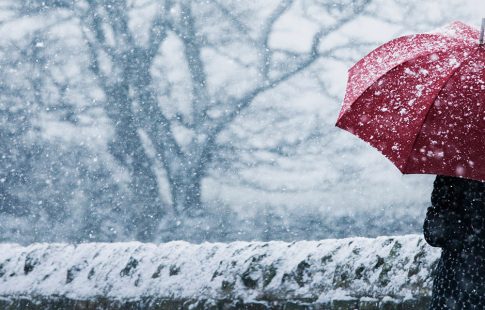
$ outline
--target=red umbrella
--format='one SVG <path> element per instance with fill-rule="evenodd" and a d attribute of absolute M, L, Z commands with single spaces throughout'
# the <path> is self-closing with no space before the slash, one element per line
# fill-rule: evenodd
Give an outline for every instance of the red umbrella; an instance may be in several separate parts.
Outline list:
<path fill-rule="evenodd" d="M 374 146 L 396 165 L 401 172 L 406 174 L 419 173 L 456 176 L 485 181 L 485 46 L 478 42 L 479 34 L 477 30 L 460 22 L 455 22 L 435 32 L 405 36 L 393 40 L 377 48 L 354 65 L 350 70 L 344 102 L 337 121 L 337 126 L 350 132 Z"/>

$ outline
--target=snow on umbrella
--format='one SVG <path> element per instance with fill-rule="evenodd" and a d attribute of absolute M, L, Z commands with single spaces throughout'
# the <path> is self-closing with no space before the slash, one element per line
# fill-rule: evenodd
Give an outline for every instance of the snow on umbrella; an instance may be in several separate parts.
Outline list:
<path fill-rule="evenodd" d="M 450 175 L 485 181 L 485 48 L 477 30 L 460 22 L 454 22 L 434 32 L 405 36 L 395 39 L 377 48 L 358 62 L 350 69 L 345 97 L 336 125 L 352 133 L 376 148 L 395 164 L 402 173 L 410 174 L 416 173 Z"/>

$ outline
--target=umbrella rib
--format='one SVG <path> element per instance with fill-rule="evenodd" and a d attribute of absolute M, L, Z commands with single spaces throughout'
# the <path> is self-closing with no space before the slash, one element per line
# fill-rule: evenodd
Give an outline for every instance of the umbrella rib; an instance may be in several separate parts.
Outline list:
<path fill-rule="evenodd" d="M 427 117 L 434 103 L 445 87 L 453 76 L 458 72 L 460 68 L 462 68 L 464 64 L 466 64 L 471 61 L 472 57 L 478 52 L 480 48 L 478 47 L 472 52 L 471 52 L 469 56 L 460 63 L 448 76 L 445 81 L 441 86 L 438 91 L 437 94 L 433 100 L 432 100 L 424 117 L 420 127 L 415 137 L 410 149 L 409 153 L 406 158 L 406 161 L 403 167 L 402 172 L 402 173 L 406 173 L 406 170 L 409 164 L 409 161 L 417 140 L 421 132 Z"/>

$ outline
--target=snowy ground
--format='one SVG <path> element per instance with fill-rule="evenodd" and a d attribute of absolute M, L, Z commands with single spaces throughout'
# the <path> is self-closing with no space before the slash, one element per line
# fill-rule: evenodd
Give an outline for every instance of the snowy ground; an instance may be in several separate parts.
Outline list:
<path fill-rule="evenodd" d="M 246 242 L 193 244 L 181 241 L 162 244 L 124 243 L 89 243 L 77 245 L 63 244 L 35 244 L 25 247 L 15 244 L 0 244 L 0 297 L 12 300 L 21 296 L 35 299 L 49 297 L 88 300 L 101 297 L 111 300 L 196 300 L 213 301 L 224 300 L 265 303 L 281 300 L 325 304 L 345 300 L 366 302 L 417 300 L 429 296 L 431 287 L 430 270 L 439 256 L 439 251 L 428 246 L 419 234 L 394 237 L 331 239 L 322 241 L 278 242 Z"/>

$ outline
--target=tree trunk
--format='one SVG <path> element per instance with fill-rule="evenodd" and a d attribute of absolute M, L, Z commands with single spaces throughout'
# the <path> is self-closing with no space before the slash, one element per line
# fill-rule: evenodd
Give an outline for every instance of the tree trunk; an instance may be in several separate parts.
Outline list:
<path fill-rule="evenodd" d="M 131 218 L 129 227 L 136 231 L 136 236 L 138 240 L 146 242 L 155 240 L 155 235 L 160 221 L 164 214 L 160 197 L 157 177 L 154 171 L 154 165 L 146 153 L 134 122 L 134 118 L 131 108 L 131 101 L 128 95 L 128 86 L 122 83 L 114 86 L 107 92 L 109 105 L 106 108 L 108 116 L 112 119 L 115 129 L 114 137 L 109 146 L 109 150 L 122 166 L 128 169 L 131 179 L 129 184 L 133 198 L 135 212 L 135 216 Z"/>
<path fill-rule="evenodd" d="M 191 169 L 182 169 L 173 176 L 169 176 L 173 208 L 179 216 L 197 217 L 202 215 L 201 185 L 202 179 L 201 174 Z"/>

